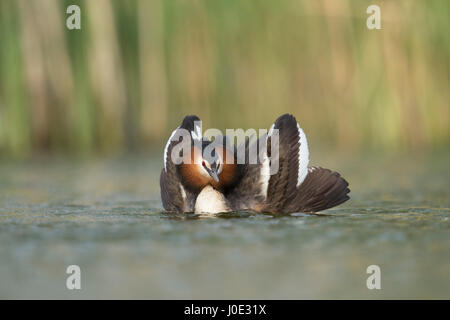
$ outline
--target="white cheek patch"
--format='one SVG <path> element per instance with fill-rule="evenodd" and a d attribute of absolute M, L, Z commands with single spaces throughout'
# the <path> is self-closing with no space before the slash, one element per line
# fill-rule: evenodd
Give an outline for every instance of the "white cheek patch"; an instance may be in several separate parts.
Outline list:
<path fill-rule="evenodd" d="M 217 164 L 218 168 L 218 170 L 217 171 L 219 175 L 222 172 L 223 168 L 223 161 L 222 156 L 218 153 L 217 152 L 218 158 Z"/>
<path fill-rule="evenodd" d="M 299 135 L 299 144 L 298 159 L 299 165 L 298 172 L 297 187 L 300 186 L 306 177 L 308 173 L 309 155 L 309 151 L 306 136 L 302 129 L 300 127 L 298 123 L 297 122 L 297 126 Z"/>
<path fill-rule="evenodd" d="M 203 159 L 200 153 L 201 152 L 194 152 L 194 165 L 195 163 L 197 167 L 197 171 L 204 177 L 209 179 L 210 178 L 209 174 L 205 168 L 204 168 L 202 163 L 203 161 Z"/>
<path fill-rule="evenodd" d="M 209 180 L 210 176 L 209 173 L 207 171 L 202 165 L 202 164 L 197 165 L 199 166 L 199 170 L 200 174 L 206 178 L 208 178 Z"/>

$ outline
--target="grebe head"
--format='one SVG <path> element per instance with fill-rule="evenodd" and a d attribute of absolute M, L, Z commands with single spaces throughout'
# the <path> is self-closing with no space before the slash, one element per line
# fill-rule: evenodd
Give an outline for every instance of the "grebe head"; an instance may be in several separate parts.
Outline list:
<path fill-rule="evenodd" d="M 202 175 L 213 178 L 215 182 L 219 182 L 219 174 L 222 172 L 223 166 L 221 157 L 217 151 L 216 153 L 215 145 L 209 141 L 202 141 L 202 157 L 199 170 Z"/>

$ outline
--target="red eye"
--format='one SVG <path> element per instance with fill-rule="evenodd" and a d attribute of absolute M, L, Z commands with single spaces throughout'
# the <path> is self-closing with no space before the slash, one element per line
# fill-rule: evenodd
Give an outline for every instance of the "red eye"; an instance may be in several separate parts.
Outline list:
<path fill-rule="evenodd" d="M 206 166 L 205 161 L 202 161 L 202 166 L 205 167 Z"/>

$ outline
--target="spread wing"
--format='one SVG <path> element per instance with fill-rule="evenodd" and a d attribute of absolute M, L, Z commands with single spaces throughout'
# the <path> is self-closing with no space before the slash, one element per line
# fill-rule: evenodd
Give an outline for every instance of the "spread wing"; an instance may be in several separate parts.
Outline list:
<path fill-rule="evenodd" d="M 294 197 L 290 199 L 285 209 L 286 212 L 318 212 L 338 205 L 346 201 L 350 198 L 347 194 L 350 192 L 347 181 L 341 177 L 339 173 L 331 170 L 318 167 L 309 167 L 307 176 L 303 182 L 299 187 L 297 192 Z"/>
<path fill-rule="evenodd" d="M 330 170 L 317 167 L 308 167 L 309 161 L 309 151 L 306 136 L 294 117 L 291 115 L 285 114 L 277 119 L 272 128 L 278 129 L 279 135 L 279 168 L 277 173 L 271 175 L 268 185 L 267 196 L 265 204 L 264 211 L 275 213 L 308 212 L 315 212 L 327 209 L 342 203 L 349 199 L 348 193 L 350 192 L 347 181 L 341 177 L 338 173 Z"/>
<path fill-rule="evenodd" d="M 193 212 L 197 195 L 197 193 L 185 187 L 181 181 L 178 169 L 179 164 L 175 164 L 172 160 L 171 156 L 173 147 L 180 141 L 181 136 L 180 129 L 184 129 L 189 131 L 191 138 L 196 139 L 201 138 L 201 128 L 195 125 L 195 122 L 201 120 L 196 116 L 186 116 L 180 126 L 174 130 L 166 144 L 164 151 L 164 167 L 161 172 L 160 179 L 161 197 L 164 209 L 169 212 Z"/>
<path fill-rule="evenodd" d="M 252 164 L 247 161 L 240 167 L 241 177 L 239 182 L 227 197 L 230 201 L 233 210 L 252 210 L 260 212 L 267 212 L 278 214 L 296 212 L 316 212 L 330 208 L 348 200 L 348 183 L 336 172 L 326 169 L 314 167 L 309 168 L 309 151 L 306 136 L 292 115 L 285 114 L 277 119 L 267 135 L 260 137 L 256 143 L 261 151 L 258 163 Z M 246 146 L 246 152 L 252 149 Z"/>

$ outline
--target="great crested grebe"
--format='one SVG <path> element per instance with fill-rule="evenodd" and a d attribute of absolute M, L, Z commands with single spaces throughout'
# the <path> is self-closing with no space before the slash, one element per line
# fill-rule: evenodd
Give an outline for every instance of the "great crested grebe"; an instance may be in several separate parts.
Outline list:
<path fill-rule="evenodd" d="M 298 124 L 294 116 L 286 114 L 279 117 L 271 127 L 268 134 L 262 136 L 255 143 L 265 142 L 261 161 L 252 162 L 246 157 L 244 161 L 237 161 L 236 149 L 231 149 L 225 144 L 214 144 L 201 136 L 201 128 L 196 125 L 200 119 L 194 115 L 186 116 L 180 126 L 174 130 L 164 150 L 164 167 L 161 172 L 160 181 L 162 203 L 166 211 L 173 212 L 217 213 L 235 211 L 248 211 L 277 214 L 283 214 L 296 212 L 313 213 L 339 205 L 349 199 L 348 183 L 336 172 L 319 167 L 308 167 L 309 159 L 309 151 L 305 134 Z M 180 153 L 182 160 L 180 164 L 171 160 L 172 150 L 179 142 L 172 138 L 180 132 L 180 128 L 191 137 L 186 154 Z M 278 170 L 273 174 L 269 171 L 272 133 L 274 129 L 278 129 Z M 248 152 L 249 146 L 248 140 L 243 148 Z"/>

